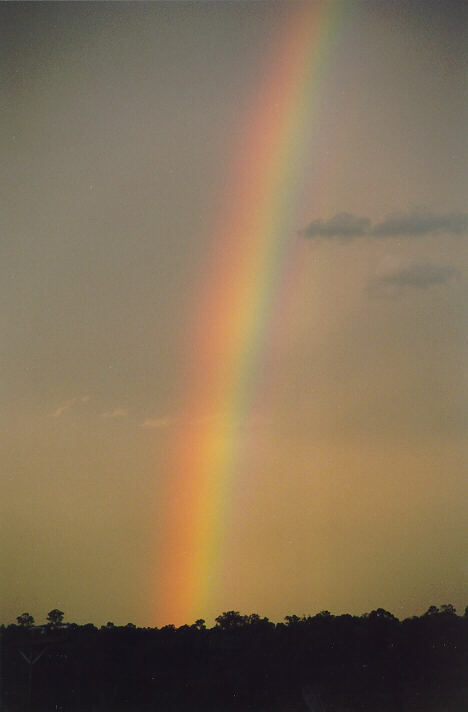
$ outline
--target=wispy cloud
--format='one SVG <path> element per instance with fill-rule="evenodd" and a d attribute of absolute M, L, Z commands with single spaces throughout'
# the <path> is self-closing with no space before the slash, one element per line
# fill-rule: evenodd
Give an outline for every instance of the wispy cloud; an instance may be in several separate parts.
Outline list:
<path fill-rule="evenodd" d="M 72 406 L 76 401 L 76 399 L 72 399 L 68 401 L 67 401 L 60 406 L 52 413 L 52 417 L 57 418 L 61 416 L 65 411 L 72 407 Z"/>
<path fill-rule="evenodd" d="M 167 416 L 164 416 L 156 418 L 150 418 L 141 423 L 140 427 L 147 429 L 158 429 L 167 427 L 173 424 L 174 418 Z"/>
<path fill-rule="evenodd" d="M 394 259 L 388 259 L 381 266 L 369 285 L 369 291 L 373 294 L 381 296 L 397 296 L 410 289 L 426 290 L 432 287 L 445 284 L 458 275 L 458 271 L 450 265 L 435 262 Z"/>
<path fill-rule="evenodd" d="M 344 242 L 348 242 L 358 237 L 370 236 L 375 237 L 416 237 L 441 234 L 454 235 L 468 234 L 468 213 L 436 213 L 431 211 L 418 209 L 404 213 L 395 213 L 372 225 L 370 218 L 357 216 L 343 211 L 328 220 L 316 219 L 298 233 L 309 239 L 317 238 L 334 239 Z"/>
<path fill-rule="evenodd" d="M 52 417 L 57 418 L 61 416 L 65 412 L 71 408 L 76 404 L 80 402 L 83 403 L 87 403 L 90 399 L 90 395 L 84 395 L 84 396 L 72 398 L 62 403 L 51 415 Z"/>
<path fill-rule="evenodd" d="M 127 416 L 128 412 L 126 409 L 122 408 L 113 409 L 115 410 L 104 412 L 101 417 L 113 419 L 125 417 Z"/>
<path fill-rule="evenodd" d="M 419 236 L 430 235 L 442 233 L 458 235 L 468 232 L 468 213 L 436 213 L 428 211 L 415 211 L 414 212 L 393 214 L 381 222 L 374 225 L 372 229 L 372 235 L 382 237 Z"/>
<path fill-rule="evenodd" d="M 307 227 L 300 231 L 301 235 L 308 238 L 320 237 L 327 238 L 335 238 L 344 241 L 366 235 L 371 227 L 371 222 L 369 218 L 356 216 L 346 212 L 342 212 L 327 220 L 317 219 L 311 222 Z"/>

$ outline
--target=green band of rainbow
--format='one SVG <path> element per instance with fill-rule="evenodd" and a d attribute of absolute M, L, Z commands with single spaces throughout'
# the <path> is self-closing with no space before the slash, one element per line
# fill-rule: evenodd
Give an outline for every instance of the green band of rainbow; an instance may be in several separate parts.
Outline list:
<path fill-rule="evenodd" d="M 210 597 L 217 586 L 226 532 L 224 524 L 229 498 L 238 474 L 239 460 L 243 445 L 238 425 L 246 416 L 255 396 L 256 382 L 264 341 L 273 319 L 273 307 L 280 277 L 296 235 L 291 221 L 305 165 L 301 152 L 312 127 L 315 106 L 332 28 L 337 14 L 337 3 L 292 5 L 287 25 L 273 41 L 273 52 L 267 64 L 263 84 L 259 89 L 242 134 L 242 146 L 236 146 L 231 159 L 226 201 L 213 229 L 212 250 L 202 295 L 197 302 L 188 347 L 194 355 L 192 387 L 176 441 L 166 508 L 164 556 L 153 583 L 152 617 L 163 623 L 181 624 L 205 616 L 210 606 Z"/>

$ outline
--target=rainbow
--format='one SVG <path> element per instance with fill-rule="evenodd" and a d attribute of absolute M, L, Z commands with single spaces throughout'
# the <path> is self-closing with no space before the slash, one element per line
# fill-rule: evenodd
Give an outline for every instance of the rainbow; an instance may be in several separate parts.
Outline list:
<path fill-rule="evenodd" d="M 291 223 L 305 173 L 304 141 L 310 134 L 324 62 L 328 54 L 340 2 L 292 5 L 286 23 L 272 42 L 272 52 L 267 61 L 262 84 L 257 90 L 241 136 L 241 145 L 236 145 L 230 159 L 225 200 L 213 227 L 211 250 L 189 331 L 187 348 L 193 355 L 193 372 L 185 409 L 176 438 L 165 511 L 163 558 L 152 583 L 151 616 L 164 623 L 183 624 L 207 615 L 212 594 L 217 589 L 226 536 L 226 512 L 246 443 L 239 425 L 248 415 L 255 399 L 263 349 L 276 309 L 279 288 L 297 228 Z"/>

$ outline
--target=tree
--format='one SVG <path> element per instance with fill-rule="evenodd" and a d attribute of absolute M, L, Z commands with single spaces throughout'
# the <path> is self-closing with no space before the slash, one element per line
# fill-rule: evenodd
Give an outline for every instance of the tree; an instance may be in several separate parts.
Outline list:
<path fill-rule="evenodd" d="M 302 621 L 301 620 L 297 615 L 293 614 L 294 615 L 286 615 L 285 618 L 289 626 L 293 626 L 298 624 Z"/>
<path fill-rule="evenodd" d="M 382 608 L 377 608 L 379 609 L 374 610 L 369 614 L 369 618 L 372 619 L 383 619 L 395 621 L 397 620 L 394 615 L 390 612 Z"/>
<path fill-rule="evenodd" d="M 315 618 L 320 619 L 326 619 L 331 618 L 331 613 L 327 610 L 323 610 L 316 614 Z"/>
<path fill-rule="evenodd" d="M 442 612 L 449 615 L 456 615 L 456 611 L 455 607 L 451 604 L 444 604 L 442 605 L 441 606 L 441 612 Z"/>
<path fill-rule="evenodd" d="M 18 625 L 24 628 L 31 628 L 34 624 L 34 618 L 30 613 L 26 612 L 25 612 L 16 618 Z"/>
<path fill-rule="evenodd" d="M 228 611 L 219 616 L 215 620 L 218 627 L 224 630 L 232 630 L 237 629 L 245 625 L 246 621 L 246 617 L 241 615 L 238 611 Z"/>
<path fill-rule="evenodd" d="M 260 627 L 265 628 L 266 626 L 270 627 L 273 625 L 267 617 L 260 617 L 260 615 L 256 613 L 253 613 L 245 617 L 245 621 L 249 626 L 253 626 L 257 629 L 260 629 Z"/>
<path fill-rule="evenodd" d="M 47 615 L 47 619 L 49 627 L 54 629 L 59 628 L 63 625 L 63 621 L 64 613 L 58 609 L 52 609 Z"/>

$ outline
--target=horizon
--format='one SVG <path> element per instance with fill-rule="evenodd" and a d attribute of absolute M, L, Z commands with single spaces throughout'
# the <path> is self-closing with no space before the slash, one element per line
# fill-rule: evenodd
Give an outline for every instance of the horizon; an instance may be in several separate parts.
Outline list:
<path fill-rule="evenodd" d="M 189 627 L 210 630 L 221 626 L 221 620 L 228 614 L 234 614 L 238 619 L 240 624 L 248 625 L 252 617 L 258 617 L 258 622 L 271 624 L 275 626 L 304 622 L 317 618 L 345 618 L 349 617 L 366 619 L 373 614 L 384 615 L 389 614 L 392 619 L 400 623 L 414 619 L 425 618 L 430 615 L 455 615 L 460 618 L 468 618 L 468 604 L 461 613 L 451 604 L 442 604 L 438 606 L 431 604 L 425 612 L 403 618 L 396 616 L 390 611 L 378 607 L 360 614 L 340 613 L 334 613 L 327 610 L 318 611 L 314 614 L 304 613 L 299 616 L 295 613 L 288 614 L 280 620 L 272 620 L 258 612 L 252 613 L 244 613 L 237 611 L 225 611 L 216 616 L 210 627 L 205 619 L 199 619 L 190 623 L 186 622 L 176 626 L 170 623 L 160 626 L 137 626 L 131 621 L 119 624 L 109 620 L 100 624 L 90 621 L 83 623 L 77 623 L 73 620 L 67 620 L 65 612 L 54 609 L 48 612 L 44 619 L 46 623 L 38 623 L 34 615 L 26 611 L 16 617 L 16 622 L 0 623 L 0 627 L 5 628 L 12 625 L 30 630 L 39 629 L 48 627 L 57 628 L 73 626 L 93 626 L 98 629 L 114 627 L 119 628 L 131 627 L 141 629 L 162 630 L 166 628 L 185 628 Z M 53 612 L 59 612 L 58 620 L 52 622 L 48 615 Z M 32 617 L 32 621 L 20 622 L 25 616 Z"/>

